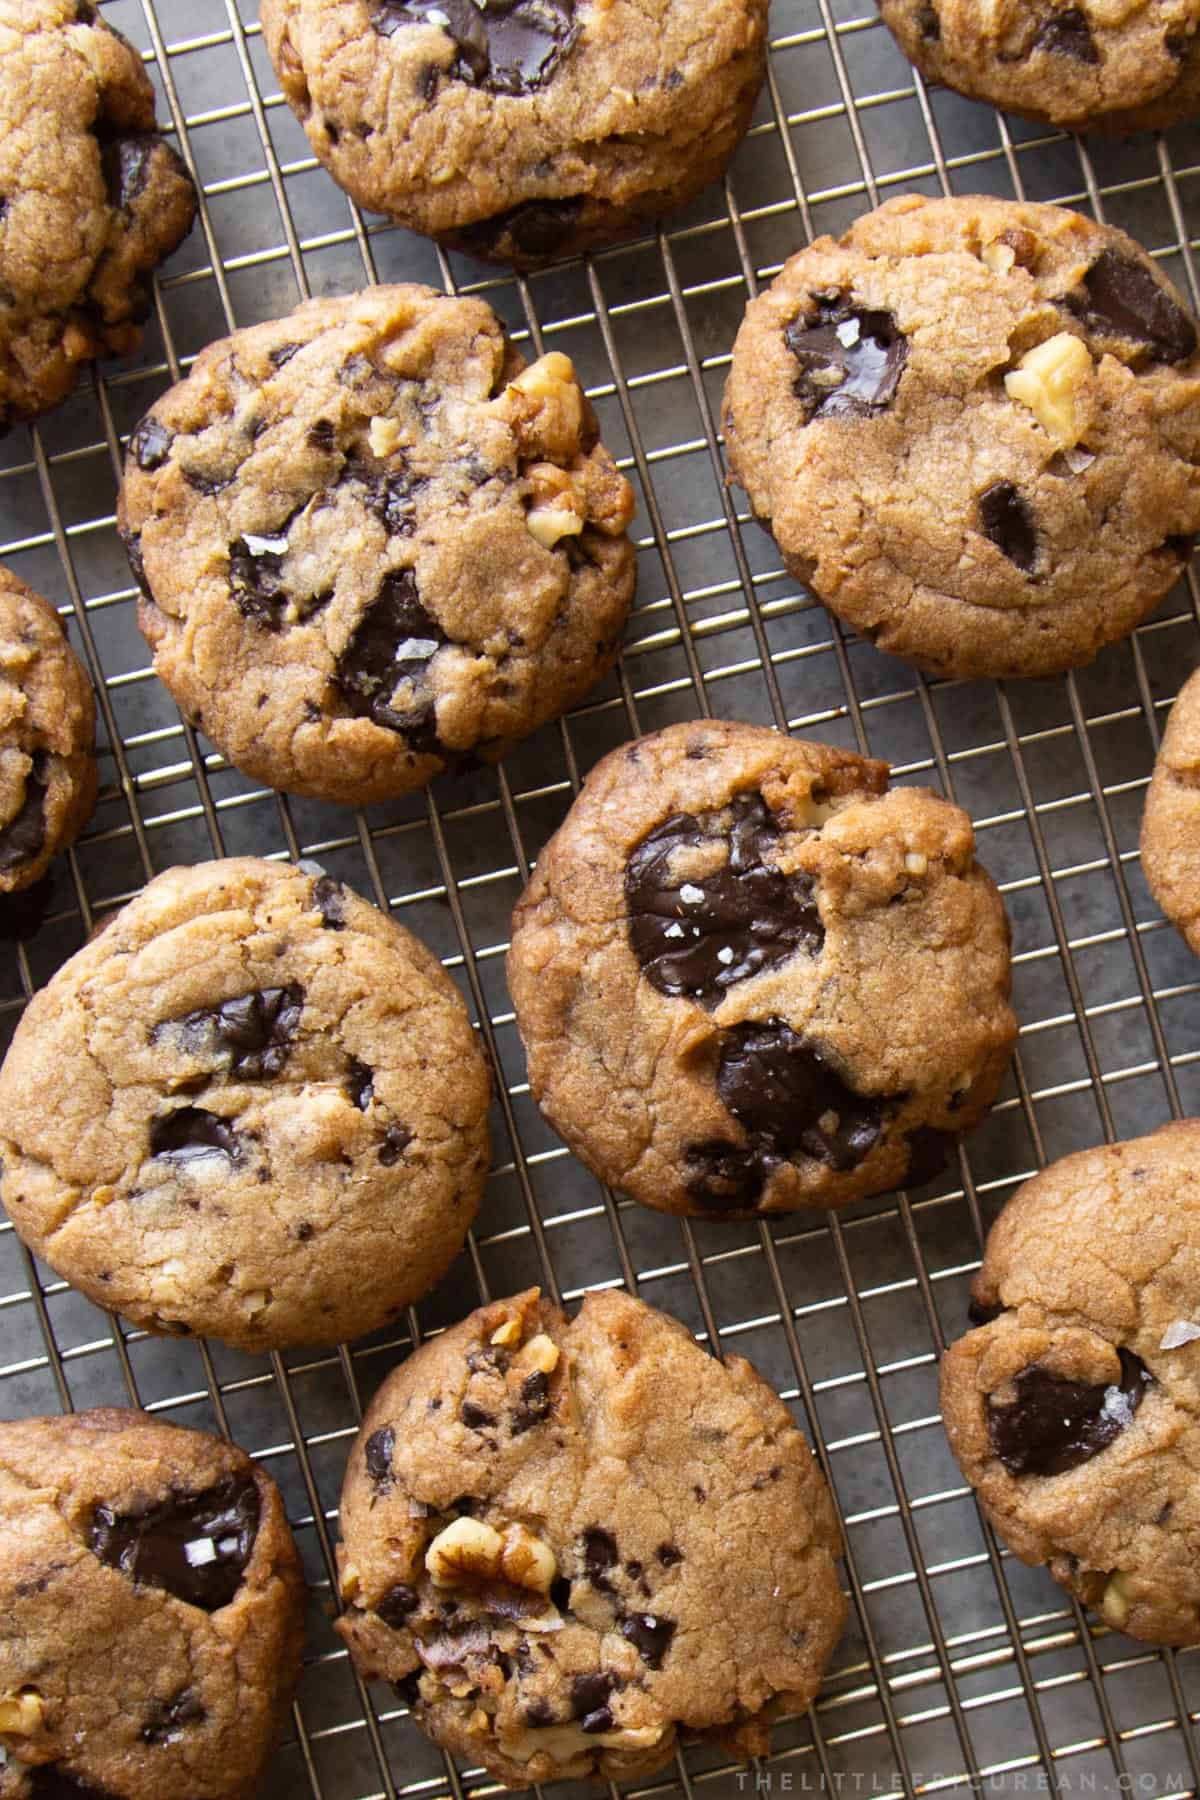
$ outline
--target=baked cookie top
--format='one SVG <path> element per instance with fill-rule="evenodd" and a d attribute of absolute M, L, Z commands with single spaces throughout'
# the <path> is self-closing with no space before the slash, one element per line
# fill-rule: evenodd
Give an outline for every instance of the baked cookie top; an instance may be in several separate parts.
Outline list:
<path fill-rule="evenodd" d="M 626 535 L 633 493 L 598 440 L 596 422 L 567 357 L 552 352 L 527 368 L 488 305 L 405 284 L 306 303 L 286 318 L 244 330 L 205 349 L 186 378 L 159 401 L 131 436 L 118 520 L 145 596 L 139 615 L 160 675 L 187 715 L 240 769 L 279 788 L 353 804 L 398 796 L 466 756 L 488 760 L 580 698 L 613 663 L 634 585 L 634 553 Z"/>
<path fill-rule="evenodd" d="M 338 882 L 300 868 L 242 857 L 170 870 L 156 878 L 55 975 L 26 1008 L 0 1073 L 0 1197 L 19 1234 L 75 1287 L 151 1330 L 204 1332 L 246 1349 L 335 1342 L 379 1328 L 438 1280 L 459 1250 L 477 1207 L 487 1169 L 489 1077 L 464 1004 L 436 958 L 407 932 Z"/>
<path fill-rule="evenodd" d="M 54 855 L 72 841 L 91 813 L 98 787 L 94 754 L 95 710 L 90 680 L 66 639 L 55 609 L 0 564 L 0 894 L 26 888 L 43 876 Z"/>
<path fill-rule="evenodd" d="M 905 53 L 926 76 L 1000 108 L 1073 129 L 1097 128 L 1117 132 L 1164 127 L 1200 111 L 1200 0 L 1033 0 L 879 0 L 880 12 Z"/>
<path fill-rule="evenodd" d="M 2 1800 L 100 1796 L 105 1800 L 251 1800 L 299 1674 L 304 1608 L 302 1571 L 278 1491 L 265 1472 L 230 1443 L 123 1409 L 0 1423 L 0 1742 L 10 1759 L 0 1767 Z"/>
<path fill-rule="evenodd" d="M 729 465 L 794 572 L 842 619 L 886 650 L 935 673 L 963 677 L 1045 675 L 1085 662 L 1140 621 L 1181 574 L 1200 526 L 1200 363 L 1196 323 L 1149 256 L 1126 235 L 1060 208 L 985 198 L 938 200 L 903 195 L 858 220 L 840 241 L 822 238 L 790 260 L 772 287 L 750 305 L 735 346 L 724 411 Z"/>
<path fill-rule="evenodd" d="M 768 0 L 334 0 L 263 0 L 264 38 L 286 96 L 320 160 L 360 205 L 484 256 L 530 266 L 613 237 L 688 199 L 721 173 L 746 129 L 765 68 Z"/>
<path fill-rule="evenodd" d="M 1101 1147 L 1064 1158 L 1024 1185 L 1005 1208 L 989 1237 L 983 1266 L 973 1285 L 974 1317 L 986 1321 L 948 1349 L 942 1364 L 942 1408 L 951 1447 L 992 1523 L 1023 1561 L 1048 1564 L 1052 1574 L 1116 1628 L 1157 1643 L 1184 1644 L 1200 1641 L 1200 1580 L 1195 1557 L 1200 1505 L 1200 1121 L 1184 1121 L 1123 1144 Z"/>
<path fill-rule="evenodd" d="M 1200 955 L 1200 671 L 1190 675 L 1175 700 L 1161 744 L 1148 790 L 1141 831 L 1141 863 L 1150 890 L 1169 920 L 1182 932 L 1190 947 Z"/>
<path fill-rule="evenodd" d="M 90 0 L 0 0 L 0 350 L 0 431 L 62 401 L 74 383 L 79 362 L 105 352 L 125 353 L 137 347 L 149 306 L 146 276 L 184 239 L 194 219 L 195 195 L 186 167 L 156 127 L 153 89 L 136 50 L 106 23 Z"/>
<path fill-rule="evenodd" d="M 922 788 L 889 789 L 887 765 L 743 723 L 711 721 L 673 726 L 611 753 L 593 770 L 560 830 L 544 849 L 515 913 L 508 976 L 535 1100 L 578 1156 L 601 1177 L 645 1204 L 676 1213 L 732 1215 L 830 1205 L 904 1184 L 918 1185 L 938 1173 L 957 1134 L 978 1122 L 993 1098 L 1014 1040 L 1007 917 L 992 880 L 975 860 L 973 828 L 962 810 Z"/>
<path fill-rule="evenodd" d="M 841 1540 L 828 1488 L 790 1412 L 745 1360 L 713 1361 L 679 1323 L 620 1292 L 589 1293 L 573 1321 L 532 1291 L 485 1306 L 417 1352 L 385 1381 L 370 1407 L 348 1465 L 341 1510 L 340 1586 L 347 1609 L 337 1625 L 362 1673 L 400 1683 L 418 1721 L 436 1741 L 514 1786 L 590 1775 L 615 1780 L 647 1773 L 671 1758 L 681 1728 L 719 1738 L 741 1755 L 766 1751 L 766 1720 L 810 1704 L 842 1625 L 846 1609 L 835 1566 Z"/>

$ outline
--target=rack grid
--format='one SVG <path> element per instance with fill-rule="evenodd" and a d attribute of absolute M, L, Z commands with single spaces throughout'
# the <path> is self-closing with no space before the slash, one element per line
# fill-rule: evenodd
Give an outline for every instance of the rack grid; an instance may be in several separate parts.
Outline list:
<path fill-rule="evenodd" d="M 59 605 L 100 695 L 102 790 L 94 821 L 35 903 L 9 905 L 0 1022 L 6 1043 L 26 997 L 152 874 L 174 863 L 243 852 L 319 860 L 425 938 L 460 984 L 496 1068 L 495 1162 L 474 1236 L 451 1277 L 395 1330 L 330 1353 L 249 1358 L 214 1344 L 150 1338 L 75 1296 L 0 1223 L 0 1416 L 132 1402 L 171 1419 L 231 1433 L 282 1485 L 311 1581 L 309 1649 L 291 1730 L 274 1761 L 265 1800 L 367 1800 L 484 1795 L 496 1784 L 427 1745 L 392 1692 L 360 1683 L 333 1633 L 332 1553 L 341 1470 L 366 1399 L 395 1360 L 484 1298 L 535 1282 L 570 1306 L 586 1287 L 621 1284 L 683 1319 L 713 1352 L 748 1354 L 793 1407 L 833 1484 L 845 1522 L 851 1619 L 815 1708 L 775 1728 L 771 1757 L 747 1771 L 710 1746 L 687 1746 L 669 1770 L 624 1790 L 642 1800 L 819 1791 L 853 1794 L 1200 1794 L 1200 1658 L 1139 1646 L 1090 1620 L 1043 1572 L 1024 1569 L 985 1529 L 947 1449 L 937 1414 L 936 1357 L 965 1324 L 966 1291 L 987 1226 L 1018 1183 L 1052 1157 L 1200 1110 L 1200 1016 L 1196 964 L 1147 897 L 1136 852 L 1141 804 L 1167 709 L 1200 650 L 1195 570 L 1132 638 L 1064 680 L 1006 684 L 929 681 L 844 632 L 792 578 L 723 480 L 719 396 L 742 307 L 795 249 L 897 191 L 985 192 L 1065 202 L 1134 231 L 1196 302 L 1200 227 L 1200 127 L 1120 143 L 1072 139 L 922 86 L 864 0 L 774 0 L 769 83 L 729 178 L 655 236 L 524 280 L 452 256 L 352 207 L 316 162 L 278 91 L 253 10 L 241 0 L 109 0 L 104 14 L 143 51 L 174 139 L 203 188 L 198 226 L 159 283 L 143 351 L 93 373 L 67 405 L 0 445 L 0 558 Z M 530 354 L 557 347 L 572 356 L 638 498 L 639 596 L 621 669 L 580 708 L 489 770 L 364 814 L 274 795 L 234 772 L 184 723 L 150 671 L 113 517 L 122 443 L 136 420 L 211 338 L 323 295 L 394 278 L 484 294 Z M 502 971 L 511 909 L 535 858 L 597 756 L 635 733 L 701 714 L 747 718 L 886 756 L 900 780 L 933 785 L 968 808 L 1013 920 L 1020 1046 L 998 1106 L 933 1188 L 769 1223 L 693 1224 L 646 1213 L 601 1188 L 567 1153 L 532 1107 Z"/>

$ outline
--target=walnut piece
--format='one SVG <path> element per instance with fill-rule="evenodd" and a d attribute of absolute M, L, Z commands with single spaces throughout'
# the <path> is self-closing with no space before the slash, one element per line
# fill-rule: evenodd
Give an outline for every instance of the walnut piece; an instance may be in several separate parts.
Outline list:
<path fill-rule="evenodd" d="M 23 1688 L 0 1697 L 0 1734 L 27 1737 L 35 1735 L 41 1727 L 45 1714 L 45 1708 L 40 1694 L 33 1688 Z"/>
<path fill-rule="evenodd" d="M 1110 1576 L 1103 1595 L 1100 1609 L 1106 1621 L 1116 1629 L 1122 1629 L 1129 1618 L 1131 1595 L 1129 1577 L 1118 1569 Z"/>
<path fill-rule="evenodd" d="M 1048 434 L 1061 449 L 1070 448 L 1078 442 L 1080 431 L 1077 417 L 1076 398 L 1092 370 L 1092 358 L 1083 340 L 1069 332 L 1061 332 L 1026 352 L 1017 369 L 1005 375 L 1004 384 L 1009 397 L 1028 406 Z"/>
<path fill-rule="evenodd" d="M 463 1516 L 454 1520 L 429 1543 L 424 1564 L 436 1587 L 458 1587 L 480 1585 L 500 1579 L 536 1592 L 547 1593 L 557 1573 L 557 1561 L 551 1548 L 520 1524 L 509 1525 L 502 1534 L 483 1521 Z"/>
<path fill-rule="evenodd" d="M 570 359 L 558 352 L 550 352 L 530 365 L 511 382 L 496 404 L 510 424 L 522 458 L 568 463 L 581 451 L 584 422 L 584 400 Z"/>
<path fill-rule="evenodd" d="M 586 521 L 586 504 L 568 473 L 552 463 L 537 463 L 527 471 L 531 489 L 531 499 L 526 518 L 527 527 L 533 537 L 546 549 L 554 549 L 563 537 L 578 535 L 583 531 Z"/>

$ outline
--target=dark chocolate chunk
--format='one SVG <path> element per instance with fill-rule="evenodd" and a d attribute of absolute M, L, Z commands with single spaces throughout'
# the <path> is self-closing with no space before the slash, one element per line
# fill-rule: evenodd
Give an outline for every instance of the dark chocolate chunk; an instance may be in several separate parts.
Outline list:
<path fill-rule="evenodd" d="M 399 1698 L 411 1709 L 416 1708 L 420 1701 L 419 1682 L 422 1671 L 418 1668 L 391 1685 Z"/>
<path fill-rule="evenodd" d="M 915 21 L 921 39 L 928 44 L 940 41 L 941 35 L 940 19 L 936 7 L 928 0 L 916 8 Z"/>
<path fill-rule="evenodd" d="M 549 1703 L 541 1697 L 536 1697 L 527 1703 L 524 1709 L 524 1721 L 531 1728 L 541 1728 L 552 1725 L 557 1722 L 555 1713 Z"/>
<path fill-rule="evenodd" d="M 153 1702 L 146 1713 L 140 1732 L 141 1739 L 145 1744 L 158 1745 L 170 1742 L 179 1737 L 187 1726 L 201 1721 L 207 1716 L 205 1707 L 191 1690 L 185 1688 L 169 1700 Z"/>
<path fill-rule="evenodd" d="M 661 1615 L 633 1613 L 624 1620 L 621 1627 L 622 1633 L 634 1646 L 642 1658 L 651 1669 L 660 1669 L 677 1629 L 674 1621 Z"/>
<path fill-rule="evenodd" d="M 304 989 L 297 983 L 283 987 L 255 990 L 226 1001 L 212 1009 L 200 1009 L 169 1024 L 179 1027 L 184 1047 L 194 1053 L 217 1056 L 224 1060 L 231 1076 L 247 1080 L 270 1078 L 279 1074 L 285 1065 L 303 1013 Z M 166 1024 L 156 1026 L 152 1035 L 156 1040 L 168 1029 Z"/>
<path fill-rule="evenodd" d="M 145 573 L 140 533 L 123 531 L 121 536 L 127 558 L 139 589 L 147 599 L 154 600 L 150 590 Z"/>
<path fill-rule="evenodd" d="M 149 413 L 139 422 L 129 440 L 129 449 L 139 469 L 149 472 L 158 468 L 167 460 L 175 434 Z"/>
<path fill-rule="evenodd" d="M 1197 540 L 1194 536 L 1182 534 L 1168 536 L 1160 548 L 1185 563 L 1189 561 L 1194 553 Z"/>
<path fill-rule="evenodd" d="M 1031 571 L 1036 560 L 1037 541 L 1032 510 L 1028 502 L 1011 480 L 1000 480 L 990 484 L 978 497 L 978 510 L 983 533 L 1007 558 L 1024 571 Z"/>
<path fill-rule="evenodd" d="M 972 1327 L 981 1327 L 999 1318 L 1006 1309 L 1000 1302 L 992 1304 L 984 1304 L 972 1298 L 968 1303 L 967 1314 L 968 1320 Z"/>
<path fill-rule="evenodd" d="M 434 700 L 424 692 L 427 668 L 441 647 L 450 640 L 420 602 L 414 572 L 406 569 L 389 574 L 338 659 L 334 679 L 353 714 L 371 718 L 377 725 L 402 733 L 416 751 L 435 754 L 438 746 Z M 393 706 L 394 689 L 403 678 L 417 691 L 404 711 Z"/>
<path fill-rule="evenodd" d="M 386 1491 L 392 1485 L 392 1455 L 394 1447 L 394 1429 L 389 1426 L 377 1430 L 368 1436 L 364 1449 L 364 1458 L 367 1475 L 377 1490 Z"/>
<path fill-rule="evenodd" d="M 386 473 L 365 477 L 365 502 L 368 508 L 386 527 L 391 536 L 411 536 L 416 528 L 416 496 L 427 483 L 423 478 L 413 476 L 406 467 L 391 467 Z"/>
<path fill-rule="evenodd" d="M 684 1561 L 683 1554 L 674 1544 L 664 1543 L 658 1547 L 656 1554 L 659 1561 L 664 1567 L 672 1567 Z"/>
<path fill-rule="evenodd" d="M 1182 63 L 1187 59 L 1193 44 L 1194 40 L 1186 34 L 1167 32 L 1164 36 L 1164 46 L 1168 54 L 1175 60 Z"/>
<path fill-rule="evenodd" d="M 1097 331 L 1127 337 L 1151 351 L 1151 361 L 1173 364 L 1187 360 L 1197 349 L 1196 323 L 1142 263 L 1112 247 L 1103 250 L 1084 275 L 1081 290 L 1065 296 L 1063 303 L 1081 321 Z"/>
<path fill-rule="evenodd" d="M 226 476 L 212 475 L 196 469 L 184 468 L 182 472 L 185 480 L 195 491 L 212 498 L 229 486 L 233 479 L 232 475 Z"/>
<path fill-rule="evenodd" d="M 888 408 L 895 396 L 907 361 L 908 343 L 890 312 L 858 308 L 844 292 L 815 294 L 816 312 L 801 316 L 785 329 L 785 340 L 801 369 L 793 388 L 805 411 L 806 421 L 839 416 L 867 417 Z"/>
<path fill-rule="evenodd" d="M 356 1059 L 352 1058 L 346 1079 L 346 1090 L 353 1104 L 360 1110 L 366 1112 L 374 1097 L 374 1070 Z"/>
<path fill-rule="evenodd" d="M 313 902 L 321 917 L 323 926 L 328 929 L 341 930 L 345 928 L 344 895 L 342 884 L 328 876 L 322 875 L 315 880 L 313 890 Z"/>
<path fill-rule="evenodd" d="M 336 446 L 336 431 L 332 421 L 322 418 L 315 421 L 309 428 L 306 434 L 306 441 L 311 448 L 326 454 L 332 453 Z"/>
<path fill-rule="evenodd" d="M 238 1592 L 259 1526 L 260 1500 L 256 1482 L 249 1472 L 226 1475 L 211 1488 L 199 1494 L 179 1493 L 156 1505 L 125 1515 L 105 1505 L 95 1507 L 88 1534 L 88 1546 L 99 1559 L 136 1582 L 164 1590 L 187 1603 L 212 1612 L 228 1604 Z"/>
<path fill-rule="evenodd" d="M 610 1731 L 614 1724 L 614 1716 L 609 1706 L 605 1705 L 582 1717 L 580 1724 L 581 1731 L 590 1734 Z"/>
<path fill-rule="evenodd" d="M 524 256 L 535 258 L 550 258 L 566 250 L 574 236 L 584 204 L 583 196 L 572 196 L 564 198 L 532 200 L 460 228 L 456 236 L 467 252 L 485 257 L 496 254 L 506 239 Z"/>
<path fill-rule="evenodd" d="M 406 1150 L 413 1140 L 413 1133 L 404 1126 L 397 1124 L 390 1124 L 385 1129 L 378 1153 L 379 1161 L 385 1166 L 393 1166 L 400 1161 Z"/>
<path fill-rule="evenodd" d="M 593 1586 L 611 1592 L 611 1585 L 606 1573 L 617 1564 L 619 1557 L 618 1547 L 614 1535 L 600 1527 L 588 1527 L 583 1533 L 583 1547 L 584 1569 Z"/>
<path fill-rule="evenodd" d="M 856 1168 L 878 1143 L 882 1132 L 884 1102 L 876 1097 L 859 1095 L 849 1088 L 816 1048 L 776 1017 L 763 1023 L 749 1022 L 733 1027 L 725 1035 L 719 1058 L 717 1086 L 722 1101 L 748 1132 L 765 1158 L 786 1158 L 801 1152 L 844 1172 Z"/>
<path fill-rule="evenodd" d="M 611 1674 L 596 1672 L 575 1677 L 572 1683 L 571 1698 L 573 1716 L 578 1719 L 583 1718 L 606 1704 L 617 1684 L 615 1677 Z"/>
<path fill-rule="evenodd" d="M 575 0 L 369 0 L 373 26 L 381 35 L 389 36 L 411 24 L 437 24 L 452 38 L 458 52 L 450 73 L 455 78 L 500 94 L 527 94 L 545 85 L 578 39 L 579 27 L 574 23 Z"/>
<path fill-rule="evenodd" d="M 129 207 L 145 189 L 161 140 L 157 133 L 134 133 L 111 135 L 103 133 L 100 137 L 102 167 L 109 201 L 113 207 L 124 209 Z"/>
<path fill-rule="evenodd" d="M 1065 56 L 1082 64 L 1097 65 L 1100 59 L 1085 14 L 1077 8 L 1072 7 L 1053 12 L 1040 28 L 1033 40 L 1032 49 Z"/>
<path fill-rule="evenodd" d="M 419 1595 L 413 1587 L 403 1583 L 398 1583 L 389 1588 L 381 1598 L 374 1609 L 378 1617 L 391 1629 L 400 1629 L 419 1605 Z"/>
<path fill-rule="evenodd" d="M 543 1421 L 551 1410 L 551 1400 L 548 1375 L 542 1371 L 534 1371 L 522 1383 L 519 1400 L 513 1411 L 511 1429 L 513 1435 L 518 1435 Z"/>
<path fill-rule="evenodd" d="M 274 369 L 278 370 L 288 363 L 301 347 L 298 343 L 288 342 L 278 346 L 270 352 L 268 359 Z"/>
<path fill-rule="evenodd" d="M 566 1613 L 570 1612 L 570 1605 L 571 1583 L 566 1577 L 559 1575 L 554 1578 L 550 1590 L 550 1598 L 553 1605 L 561 1612 Z"/>
<path fill-rule="evenodd" d="M 935 1179 L 945 1168 L 955 1143 L 954 1135 L 935 1128 L 922 1126 L 913 1131 L 908 1138 L 909 1160 L 902 1184 L 907 1189 L 919 1187 Z"/>
<path fill-rule="evenodd" d="M 265 629 L 276 632 L 282 628 L 289 598 L 282 576 L 282 566 L 288 547 L 286 533 L 270 536 L 243 536 L 234 541 L 229 551 L 229 579 L 231 592 L 240 613 Z"/>
<path fill-rule="evenodd" d="M 221 1154 L 235 1164 L 240 1158 L 242 1145 L 239 1135 L 223 1118 L 201 1108 L 187 1106 L 151 1119 L 149 1131 L 151 1155 L 184 1166 L 198 1158 Z"/>
<path fill-rule="evenodd" d="M 1054 1476 L 1075 1468 L 1103 1451 L 1131 1422 L 1153 1378 L 1139 1358 L 1127 1350 L 1119 1350 L 1120 1380 L 1111 1384 L 1089 1384 L 1056 1376 L 1036 1363 L 1014 1377 L 1015 1402 L 1001 1406 L 989 1398 L 985 1406 L 992 1449 L 1012 1475 Z"/>
<path fill-rule="evenodd" d="M 760 1197 L 767 1174 L 756 1151 L 721 1139 L 715 1139 L 688 1145 L 685 1152 L 684 1183 L 691 1198 L 704 1207 L 717 1211 L 743 1210 L 754 1207 Z"/>
<path fill-rule="evenodd" d="M 496 1423 L 494 1415 L 470 1401 L 464 1400 L 460 1407 L 460 1419 L 470 1429 L 476 1431 L 489 1427 L 494 1427 Z"/>
<path fill-rule="evenodd" d="M 88 1783 L 70 1774 L 59 1764 L 44 1764 L 30 1767 L 18 1766 L 25 1777 L 30 1800 L 115 1800 L 110 1792 Z"/>
<path fill-rule="evenodd" d="M 758 793 L 738 795 L 722 812 L 701 815 L 675 814 L 647 834 L 631 853 L 624 876 L 631 946 L 649 980 L 661 992 L 716 1003 L 727 988 L 798 953 L 817 954 L 825 935 L 807 876 L 783 874 L 766 860 L 768 852 L 779 842 L 780 828 Z M 727 858 L 718 869 L 692 876 L 677 873 L 677 857 L 724 842 Z"/>
<path fill-rule="evenodd" d="M 17 813 L 0 830 L 0 873 L 8 873 L 36 857 L 42 849 L 45 841 L 45 802 L 49 763 L 48 753 L 38 750 L 33 753 L 26 780 L 24 800 Z"/>

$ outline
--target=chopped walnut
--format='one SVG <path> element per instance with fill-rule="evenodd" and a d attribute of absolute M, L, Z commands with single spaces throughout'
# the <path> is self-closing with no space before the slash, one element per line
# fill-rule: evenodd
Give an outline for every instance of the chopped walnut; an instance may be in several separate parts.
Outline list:
<path fill-rule="evenodd" d="M 1106 1621 L 1116 1629 L 1122 1629 L 1127 1622 L 1131 1608 L 1130 1578 L 1119 1569 L 1110 1576 L 1104 1591 L 1100 1609 Z"/>
<path fill-rule="evenodd" d="M 505 1322 L 492 1333 L 489 1341 L 491 1345 L 506 1348 L 512 1348 L 520 1343 L 521 1333 L 521 1325 L 517 1319 L 510 1319 Z"/>
<path fill-rule="evenodd" d="M 511 382 L 495 404 L 508 420 L 523 458 L 569 463 L 581 451 L 585 419 L 585 402 L 570 359 L 558 352 L 551 352 L 534 362 Z"/>
<path fill-rule="evenodd" d="M 368 433 L 369 445 L 373 455 L 384 458 L 392 454 L 401 442 L 403 432 L 399 421 L 385 416 L 376 416 L 371 419 Z"/>
<path fill-rule="evenodd" d="M 1091 355 L 1082 339 L 1069 332 L 1061 332 L 1027 352 L 1016 369 L 1004 377 L 1006 391 L 1011 398 L 1028 406 L 1050 437 L 1063 449 L 1073 447 L 1080 435 L 1076 400 L 1092 369 Z"/>
<path fill-rule="evenodd" d="M 0 1698 L 0 1734 L 27 1737 L 33 1736 L 41 1728 L 45 1714 L 44 1703 L 39 1693 L 31 1688 L 23 1688 Z"/>
<path fill-rule="evenodd" d="M 563 537 L 581 534 L 586 522 L 586 504 L 578 492 L 570 475 L 553 463 L 537 463 L 527 471 L 531 492 L 531 500 L 526 519 L 529 532 L 545 548 L 553 550 Z"/>

